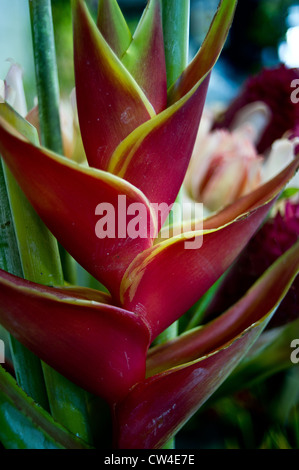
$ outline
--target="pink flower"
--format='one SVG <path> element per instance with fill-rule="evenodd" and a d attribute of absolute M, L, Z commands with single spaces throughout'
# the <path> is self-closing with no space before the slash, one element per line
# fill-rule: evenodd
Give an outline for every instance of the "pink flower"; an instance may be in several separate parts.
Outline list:
<path fill-rule="evenodd" d="M 231 133 L 225 130 L 218 130 L 199 137 L 195 146 L 191 163 L 189 167 L 186 179 L 189 195 L 192 199 L 199 202 L 203 202 L 206 208 L 211 211 L 216 211 L 233 202 L 242 196 L 247 194 L 253 190 L 261 183 L 263 157 L 257 154 L 255 147 L 245 132 L 241 130 L 237 130 Z"/>

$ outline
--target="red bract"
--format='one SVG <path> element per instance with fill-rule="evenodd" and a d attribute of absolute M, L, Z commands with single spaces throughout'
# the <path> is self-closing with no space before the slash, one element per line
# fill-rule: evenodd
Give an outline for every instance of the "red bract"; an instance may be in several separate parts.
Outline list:
<path fill-rule="evenodd" d="M 253 284 L 274 262 L 298 240 L 299 236 L 299 207 L 298 203 L 286 202 L 279 210 L 275 216 L 268 218 L 261 228 L 248 244 L 236 261 L 223 282 L 206 313 L 207 317 L 214 316 L 219 314 L 230 305 L 238 301 Z M 297 278 L 287 295 L 279 307 L 271 323 L 271 327 L 285 324 L 298 318 L 298 283 L 299 279 Z"/>
<path fill-rule="evenodd" d="M 6 103 L 0 106 L 0 149 L 4 159 L 33 206 L 57 239 L 78 262 L 109 289 L 111 296 L 80 288 L 46 288 L 0 272 L 0 322 L 32 351 L 71 380 L 108 401 L 114 418 L 115 446 L 120 447 L 160 447 L 210 395 L 231 371 L 263 329 L 298 271 L 298 245 L 272 268 L 242 300 L 215 323 L 159 350 L 149 348 L 152 341 L 187 310 L 228 269 L 260 225 L 279 194 L 299 166 L 299 157 L 273 179 L 203 223 L 203 230 L 182 227 L 180 236 L 163 239 L 163 231 L 158 234 L 181 187 L 191 155 L 205 99 L 210 72 L 220 52 L 231 24 L 236 1 L 222 0 L 202 48 L 166 95 L 166 79 L 162 35 L 160 2 L 156 0 L 150 2 L 132 39 L 116 2 L 102 0 L 100 4 L 97 28 L 82 0 L 73 0 L 76 89 L 79 119 L 83 142 L 90 167 L 85 167 L 30 143 L 5 118 Z M 141 204 L 144 210 L 140 222 L 145 236 L 133 238 L 128 232 L 120 234 L 120 220 L 116 218 L 114 237 L 99 238 L 96 229 L 99 204 L 105 203 L 116 215 L 120 198 L 125 196 L 127 205 Z M 185 243 L 203 239 L 199 249 L 186 249 Z M 152 204 L 163 204 L 160 220 Z M 128 225 L 137 223 L 132 212 L 126 221 Z M 266 294 L 274 284 L 276 296 Z M 180 346 L 187 339 L 187 348 Z"/>

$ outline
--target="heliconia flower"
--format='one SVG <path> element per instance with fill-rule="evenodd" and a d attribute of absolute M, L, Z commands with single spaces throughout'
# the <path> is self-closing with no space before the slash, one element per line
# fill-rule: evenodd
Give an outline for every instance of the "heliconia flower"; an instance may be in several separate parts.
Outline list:
<path fill-rule="evenodd" d="M 265 327 L 297 274 L 299 267 L 299 247 L 298 243 L 272 266 L 246 295 L 215 322 L 156 349 L 151 347 L 154 339 L 189 309 L 231 265 L 247 244 L 267 215 L 280 193 L 299 167 L 299 156 L 272 178 L 203 222 L 203 230 L 198 230 L 195 220 L 188 228 L 183 222 L 180 235 L 163 238 L 163 226 L 183 182 L 195 141 L 205 99 L 210 72 L 221 50 L 231 24 L 236 2 L 231 0 L 221 1 L 205 41 L 198 53 L 175 83 L 167 91 L 162 34 L 161 7 L 159 0 L 150 0 L 133 38 L 129 33 L 116 1 L 100 0 L 97 26 L 93 21 L 83 0 L 73 0 L 76 95 L 80 128 L 89 166 L 79 164 L 31 143 L 29 139 L 31 125 L 16 115 L 7 104 L 0 104 L 0 150 L 6 163 L 36 211 L 58 240 L 77 261 L 108 289 L 109 294 L 78 287 L 45 287 L 0 271 L 0 320 L 2 325 L 43 360 L 68 378 L 109 403 L 114 422 L 114 446 L 120 448 L 161 447 L 224 380 Z M 199 249 L 186 249 L 186 243 L 197 245 Z M 268 294 L 275 284 L 275 295 Z M 99 220 L 105 210 L 109 216 Z M 15 124 L 22 123 L 22 133 Z M 111 215 L 116 225 L 111 227 Z"/>
<path fill-rule="evenodd" d="M 297 100 L 291 100 L 292 92 L 297 91 L 292 87 L 295 82 L 298 86 L 299 73 L 299 68 L 289 68 L 284 65 L 280 65 L 274 68 L 264 69 L 255 76 L 248 79 L 244 84 L 240 92 L 230 105 L 218 118 L 215 128 L 230 128 L 230 127 L 238 112 L 247 104 L 257 102 L 263 102 L 268 106 L 271 112 L 271 119 L 261 135 L 257 145 L 258 152 L 262 154 L 267 151 L 275 140 L 282 138 L 286 132 L 295 128 L 299 120 L 299 110 Z"/>

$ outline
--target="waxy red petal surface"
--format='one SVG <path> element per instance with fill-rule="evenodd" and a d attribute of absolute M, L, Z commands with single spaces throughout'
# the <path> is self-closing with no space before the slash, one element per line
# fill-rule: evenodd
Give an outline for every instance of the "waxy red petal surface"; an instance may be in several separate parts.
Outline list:
<path fill-rule="evenodd" d="M 61 290 L 42 288 L 38 285 L 15 277 L 0 270 L 0 316 L 1 324 L 22 343 L 48 364 L 65 376 L 87 390 L 102 397 L 111 404 L 123 397 L 132 385 L 144 378 L 145 370 L 145 360 L 149 339 L 149 332 L 142 320 L 132 313 L 111 305 L 83 299 L 72 296 L 68 297 L 63 295 Z"/>
<path fill-rule="evenodd" d="M 122 303 L 126 309 L 137 312 L 146 319 L 150 326 L 153 339 L 191 307 L 216 281 L 228 268 L 240 253 L 262 222 L 271 207 L 270 202 L 245 217 L 215 231 L 204 234 L 197 234 L 197 238 L 202 237 L 202 247 L 195 249 L 185 249 L 185 242 L 191 240 L 180 238 L 163 243 L 145 251 L 135 259 L 125 274 L 121 287 L 121 295 Z"/>
<path fill-rule="evenodd" d="M 203 223 L 203 227 L 207 232 L 195 232 L 198 239 L 202 238 L 202 246 L 197 249 L 187 249 L 185 244 L 187 240 L 184 235 L 180 238 L 163 241 L 140 254 L 130 266 L 125 274 L 121 287 L 121 299 L 127 309 L 140 312 L 147 320 L 151 326 L 153 338 L 173 322 L 197 301 L 206 291 L 228 268 L 236 258 L 261 224 L 280 192 L 295 173 L 299 166 L 299 156 L 273 179 L 263 185 L 255 191 Z M 193 236 L 190 231 L 189 237 Z"/>
<path fill-rule="evenodd" d="M 287 286 L 299 270 L 299 241 L 293 248 L 289 250 L 288 254 L 267 270 L 263 276 L 256 282 L 238 302 L 221 315 L 203 326 L 194 329 L 166 343 L 151 348 L 147 357 L 147 376 L 152 375 L 178 365 L 194 360 L 198 357 L 205 355 L 220 347 L 224 344 L 230 341 L 231 337 L 236 337 L 252 324 L 258 322 L 262 316 L 268 312 L 272 311 L 274 305 L 278 305 Z"/>
<path fill-rule="evenodd" d="M 270 320 L 279 304 L 287 292 L 299 271 L 299 242 L 271 266 L 265 273 L 240 301 L 225 314 L 214 322 L 201 330 L 197 330 L 198 338 L 195 331 L 190 338 L 190 348 L 186 355 L 187 341 L 178 339 L 176 354 L 179 359 L 181 345 L 181 359 L 190 360 L 192 355 L 196 355 L 197 348 L 198 359 L 170 369 L 148 378 L 142 383 L 135 386 L 125 399 L 115 407 L 115 443 L 120 448 L 142 448 L 146 449 L 161 448 L 199 408 L 221 384 L 235 367 L 254 343 Z M 160 355 L 162 361 L 167 348 L 167 343 Z M 172 348 L 173 342 L 168 347 Z M 170 367 L 174 364 L 168 363 Z"/>

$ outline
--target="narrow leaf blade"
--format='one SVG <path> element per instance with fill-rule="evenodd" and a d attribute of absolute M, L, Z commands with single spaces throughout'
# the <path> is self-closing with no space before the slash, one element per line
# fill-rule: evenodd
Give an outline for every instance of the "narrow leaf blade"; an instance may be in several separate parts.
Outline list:
<path fill-rule="evenodd" d="M 22 389 L 18 387 L 11 375 L 0 366 L 0 439 L 6 449 L 86 449 L 90 448 L 87 444 L 70 433 L 60 425 L 46 412 L 24 393 Z"/>
<path fill-rule="evenodd" d="M 97 25 L 101 33 L 111 48 L 120 59 L 128 48 L 132 40 L 132 36 L 127 23 L 116 0 L 100 0 L 98 7 Z"/>

